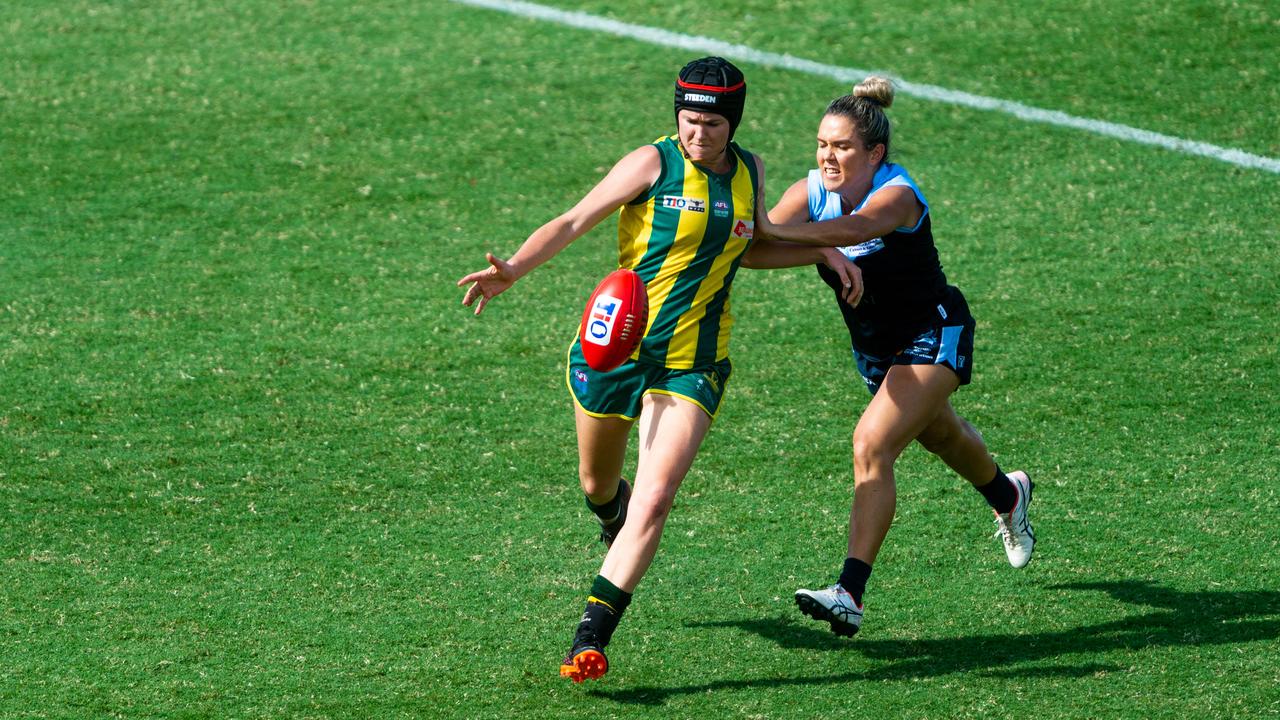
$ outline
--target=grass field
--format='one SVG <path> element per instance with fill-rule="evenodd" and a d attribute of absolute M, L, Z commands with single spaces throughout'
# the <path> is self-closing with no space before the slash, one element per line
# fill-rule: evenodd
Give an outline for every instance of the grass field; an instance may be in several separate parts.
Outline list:
<path fill-rule="evenodd" d="M 979 318 L 974 382 L 954 398 L 1007 468 L 1026 467 L 1036 479 L 1037 558 L 1022 572 L 1007 567 L 982 499 L 918 447 L 899 461 L 899 515 L 872 577 L 864 632 L 846 642 L 796 613 L 794 588 L 831 581 L 842 558 L 851 479 L 847 437 L 867 397 L 851 365 L 839 313 L 811 269 L 740 273 L 735 288 L 734 377 L 719 419 L 683 487 L 657 560 L 610 649 L 611 674 L 591 686 L 573 686 L 555 674 L 603 552 L 580 497 L 563 354 L 591 285 L 615 263 L 614 222 L 608 221 L 472 318 L 453 282 L 573 203 L 623 153 L 671 129 L 670 81 L 691 53 L 445 2 L 61 2 L 0 6 L 0 629 L 0 718 L 1079 717 L 1280 717 L 1280 332 L 1280 175 L 1000 115 L 901 97 L 892 110 L 896 153 L 929 195 L 942 260 Z M 555 0 L 557 7 L 716 38 L 1276 157 L 1280 156 L 1280 13 L 1272 2 L 923 3 L 860 4 L 846 12 L 818 0 L 634 4 Z M 771 199 L 809 167 L 820 108 L 847 89 L 828 80 L 743 63 L 751 89 L 740 142 L 766 159 Z"/>

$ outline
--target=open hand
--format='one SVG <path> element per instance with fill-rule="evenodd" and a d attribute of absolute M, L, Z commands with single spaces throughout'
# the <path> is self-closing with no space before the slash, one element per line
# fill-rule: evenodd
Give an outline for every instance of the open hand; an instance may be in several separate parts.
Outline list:
<path fill-rule="evenodd" d="M 490 267 L 470 274 L 459 280 L 457 284 L 459 287 L 470 283 L 461 303 L 469 308 L 478 298 L 474 314 L 479 316 L 489 300 L 511 287 L 518 278 L 516 271 L 511 264 L 491 253 L 486 253 L 486 260 L 490 263 Z"/>

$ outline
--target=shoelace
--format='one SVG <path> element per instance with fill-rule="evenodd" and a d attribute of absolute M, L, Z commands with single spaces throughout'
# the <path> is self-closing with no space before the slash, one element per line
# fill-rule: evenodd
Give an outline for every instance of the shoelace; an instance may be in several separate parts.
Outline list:
<path fill-rule="evenodd" d="M 1009 515 L 1010 522 L 1006 523 L 1004 520 L 1004 516 L 997 514 L 994 521 L 998 528 L 992 537 L 1001 537 L 1006 546 L 1012 548 L 1021 546 L 1017 541 L 1017 537 L 1013 531 L 1012 524 L 1012 512 Z"/>
<path fill-rule="evenodd" d="M 1006 523 L 1003 516 L 997 514 L 994 521 L 997 526 L 997 530 L 992 537 L 1001 537 L 1005 545 L 1011 548 L 1015 546 L 1011 523 Z"/>

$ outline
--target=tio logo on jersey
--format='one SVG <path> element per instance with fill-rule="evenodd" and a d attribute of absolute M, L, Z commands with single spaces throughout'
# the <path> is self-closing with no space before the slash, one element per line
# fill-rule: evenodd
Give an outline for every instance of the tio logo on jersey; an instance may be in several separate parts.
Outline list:
<path fill-rule="evenodd" d="M 699 198 L 695 198 L 676 196 L 663 196 L 661 201 L 662 207 L 672 208 L 687 212 L 706 213 L 706 200 Z"/>

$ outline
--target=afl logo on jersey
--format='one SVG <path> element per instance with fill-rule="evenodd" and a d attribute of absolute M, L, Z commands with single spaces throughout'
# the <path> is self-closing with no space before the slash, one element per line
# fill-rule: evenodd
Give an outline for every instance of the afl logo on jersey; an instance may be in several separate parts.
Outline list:
<path fill-rule="evenodd" d="M 706 213 L 706 200 L 699 198 L 691 198 L 676 196 L 665 196 L 661 199 L 663 207 L 674 208 L 683 211 L 702 213 Z"/>

